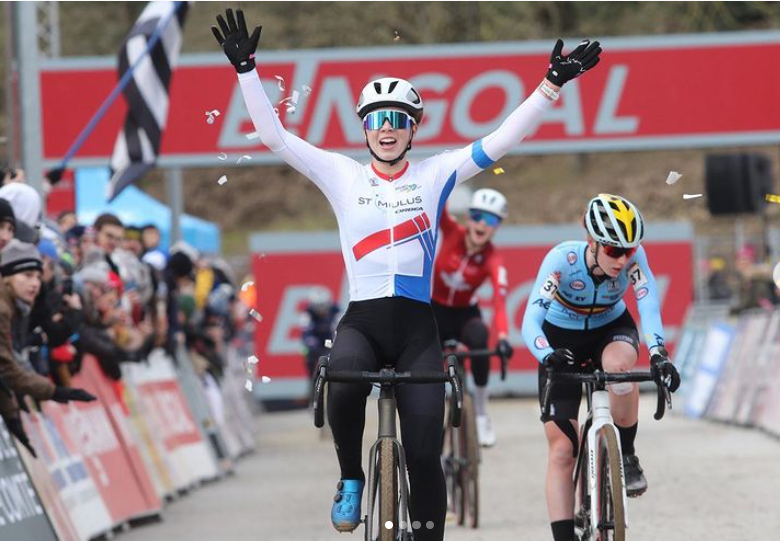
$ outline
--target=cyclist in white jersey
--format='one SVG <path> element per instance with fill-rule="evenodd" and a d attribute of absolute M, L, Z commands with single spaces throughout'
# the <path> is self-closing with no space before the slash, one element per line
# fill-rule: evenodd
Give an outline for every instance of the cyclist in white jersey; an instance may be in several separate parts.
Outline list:
<path fill-rule="evenodd" d="M 253 123 L 263 143 L 279 157 L 316 184 L 326 196 L 337 217 L 344 260 L 349 279 L 351 303 L 340 322 L 329 360 L 333 370 L 377 371 L 386 364 L 400 371 L 442 370 L 441 350 L 430 302 L 432 272 L 439 214 L 454 186 L 479 173 L 516 146 L 534 128 L 559 94 L 560 86 L 596 65 L 601 51 L 598 42 L 583 42 L 567 56 L 562 54 L 563 41 L 559 40 L 553 51 L 546 79 L 493 133 L 461 149 L 441 154 L 412 165 L 406 157 L 423 116 L 423 100 L 411 84 L 399 78 L 383 78 L 366 84 L 355 109 L 363 124 L 371 161 L 367 166 L 343 155 L 319 149 L 285 130 L 265 93 L 255 67 L 255 53 L 260 37 L 260 27 L 256 27 L 250 37 L 242 12 L 227 10 L 225 19 L 218 15 L 214 35 L 238 73 L 239 83 Z M 416 541 L 442 541 L 446 507 L 446 490 L 440 459 L 444 406 L 444 384 L 402 385 L 395 391 L 410 483 L 410 512 Z M 353 531 L 359 524 L 364 477 L 361 452 L 367 399 L 371 385 L 330 384 L 327 414 L 342 471 L 330 519 L 338 531 Z"/>

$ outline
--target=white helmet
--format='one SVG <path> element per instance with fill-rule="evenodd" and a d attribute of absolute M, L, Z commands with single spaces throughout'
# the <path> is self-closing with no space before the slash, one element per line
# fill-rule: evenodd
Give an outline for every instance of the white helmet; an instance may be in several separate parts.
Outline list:
<path fill-rule="evenodd" d="M 356 107 L 357 114 L 362 119 L 370 112 L 381 108 L 396 107 L 403 109 L 419 124 L 423 115 L 423 102 L 418 92 L 408 81 L 398 78 L 386 77 L 370 82 L 363 88 Z"/>
<path fill-rule="evenodd" d="M 477 191 L 473 194 L 469 210 L 479 210 L 491 213 L 503 219 L 507 218 L 508 212 L 507 201 L 504 195 L 494 189 L 484 188 Z"/>
<path fill-rule="evenodd" d="M 584 218 L 584 224 L 589 233 L 597 242 L 608 245 L 625 248 L 633 248 L 638 246 L 644 235 L 644 224 L 642 216 L 636 206 L 622 197 L 609 194 L 600 194 L 589 201 Z"/>
<path fill-rule="evenodd" d="M 309 306 L 316 311 L 322 311 L 329 307 L 332 303 L 332 295 L 330 290 L 323 286 L 314 286 L 309 290 L 308 299 Z"/>

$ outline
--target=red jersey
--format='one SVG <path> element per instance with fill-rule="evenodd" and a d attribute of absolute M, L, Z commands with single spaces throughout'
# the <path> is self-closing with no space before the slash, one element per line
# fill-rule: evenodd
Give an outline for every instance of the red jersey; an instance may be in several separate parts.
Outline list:
<path fill-rule="evenodd" d="M 506 311 L 507 273 L 502 260 L 493 244 L 489 242 L 483 250 L 471 256 L 467 255 L 466 242 L 467 229 L 454 220 L 445 207 L 442 211 L 440 220 L 441 242 L 434 268 L 432 300 L 441 305 L 455 307 L 466 307 L 476 304 L 475 292 L 489 276 L 493 287 L 494 313 L 493 320 L 499 334 L 508 334 L 508 323 Z"/>

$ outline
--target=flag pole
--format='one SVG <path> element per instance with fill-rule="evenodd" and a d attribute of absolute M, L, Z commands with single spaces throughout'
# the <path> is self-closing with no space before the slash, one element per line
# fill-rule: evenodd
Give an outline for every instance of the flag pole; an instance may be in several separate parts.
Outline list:
<path fill-rule="evenodd" d="M 161 39 L 163 31 L 185 1 L 175 1 L 174 8 L 161 22 L 156 29 L 148 43 L 144 52 L 136 61 L 125 73 L 116 86 L 94 114 L 67 152 L 61 163 L 53 170 L 59 173 L 56 177 L 60 177 L 68 163 L 79 150 L 108 110 L 130 81 L 136 69 Z"/>

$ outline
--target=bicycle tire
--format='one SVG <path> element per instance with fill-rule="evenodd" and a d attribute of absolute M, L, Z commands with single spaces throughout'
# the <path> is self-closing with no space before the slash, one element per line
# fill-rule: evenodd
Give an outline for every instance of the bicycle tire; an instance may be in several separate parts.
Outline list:
<path fill-rule="evenodd" d="M 580 541 L 591 541 L 590 512 L 590 501 L 588 479 L 588 455 L 587 434 L 581 430 L 580 438 L 586 442 L 580 448 L 580 452 L 577 461 L 579 471 L 575 473 L 577 481 L 575 488 L 575 527 L 581 529 L 581 534 L 577 539 Z"/>
<path fill-rule="evenodd" d="M 622 466 L 622 457 L 619 449 L 616 431 L 611 426 L 604 426 L 599 431 L 597 436 L 599 449 L 597 471 L 598 478 L 597 487 L 599 494 L 599 524 L 612 523 L 612 529 L 605 529 L 599 528 L 601 541 L 625 541 L 626 533 L 625 512 L 623 494 L 624 490 L 621 472 Z"/>
<path fill-rule="evenodd" d="M 462 470 L 462 484 L 464 515 L 468 511 L 468 524 L 473 529 L 478 528 L 479 522 L 479 467 L 480 449 L 476 427 L 476 417 L 472 395 L 466 394 L 463 403 L 464 413 L 462 418 L 466 425 L 461 427 L 464 455 L 467 461 L 466 465 Z"/>
<path fill-rule="evenodd" d="M 396 541 L 398 529 L 398 471 L 393 442 L 389 439 L 383 439 L 378 449 L 379 475 L 379 541 Z M 391 528 L 386 528 L 387 522 L 391 523 Z"/>

